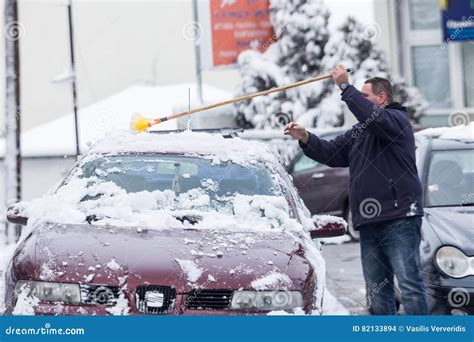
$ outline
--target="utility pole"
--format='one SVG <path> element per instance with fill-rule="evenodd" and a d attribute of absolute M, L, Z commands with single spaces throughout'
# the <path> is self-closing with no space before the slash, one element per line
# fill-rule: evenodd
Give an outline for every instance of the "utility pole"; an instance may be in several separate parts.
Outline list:
<path fill-rule="evenodd" d="M 201 64 L 201 52 L 200 43 L 202 31 L 201 33 L 200 30 L 198 12 L 198 5 L 197 0 L 193 0 L 193 17 L 195 29 L 194 40 L 195 53 L 196 79 L 198 95 L 198 99 L 201 105 L 203 102 L 202 78 Z"/>
<path fill-rule="evenodd" d="M 71 67 L 72 77 L 72 84 L 73 106 L 74 116 L 75 134 L 76 156 L 77 157 L 79 156 L 80 152 L 79 129 L 78 124 L 77 94 L 76 87 L 76 79 L 77 81 L 75 66 L 74 43 L 73 25 L 72 6 L 72 0 L 68 0 L 68 14 L 69 32 L 70 54 Z"/>
<path fill-rule="evenodd" d="M 20 138 L 21 121 L 20 118 L 21 111 L 20 104 L 20 72 L 19 49 L 19 40 L 24 33 L 24 28 L 18 20 L 18 7 L 17 0 L 5 0 L 5 25 L 4 29 L 5 35 L 5 61 L 6 85 L 5 89 L 6 141 L 6 145 L 4 162 L 5 168 L 5 202 L 6 208 L 15 203 L 21 201 L 21 161 Z M 6 238 L 6 244 L 16 242 L 21 233 L 21 226 L 6 222 L 5 228 Z"/>

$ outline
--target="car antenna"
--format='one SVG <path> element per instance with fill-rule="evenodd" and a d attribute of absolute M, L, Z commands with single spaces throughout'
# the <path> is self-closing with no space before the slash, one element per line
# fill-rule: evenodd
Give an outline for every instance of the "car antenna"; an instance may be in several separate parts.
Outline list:
<path fill-rule="evenodd" d="M 192 111 L 191 110 L 191 89 L 189 86 L 188 91 L 188 112 Z M 187 127 L 186 131 L 191 131 L 191 123 L 192 117 L 190 114 L 188 117 L 187 123 Z"/>

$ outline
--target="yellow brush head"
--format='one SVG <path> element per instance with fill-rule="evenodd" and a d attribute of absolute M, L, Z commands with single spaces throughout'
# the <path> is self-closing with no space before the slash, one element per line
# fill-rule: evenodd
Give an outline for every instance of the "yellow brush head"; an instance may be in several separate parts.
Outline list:
<path fill-rule="evenodd" d="M 149 124 L 150 120 L 149 119 L 142 116 L 138 113 L 137 113 L 132 116 L 130 127 L 131 127 L 132 132 L 133 131 L 136 133 L 144 132 L 149 128 Z"/>

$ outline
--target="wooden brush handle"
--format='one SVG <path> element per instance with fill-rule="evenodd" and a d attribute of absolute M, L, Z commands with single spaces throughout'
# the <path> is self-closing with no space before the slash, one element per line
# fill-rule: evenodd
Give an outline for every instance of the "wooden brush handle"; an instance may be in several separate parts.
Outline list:
<path fill-rule="evenodd" d="M 213 104 L 200 107 L 192 110 L 179 113 L 168 116 L 163 118 L 155 119 L 151 125 L 178 118 L 183 116 L 192 114 L 194 113 L 211 109 L 218 107 L 227 105 L 246 100 L 256 97 L 266 95 L 296 87 L 310 83 L 330 78 L 332 74 L 329 73 L 318 76 L 286 85 L 278 87 L 270 88 L 270 89 L 242 96 L 229 100 L 224 101 Z M 347 69 L 348 73 L 352 71 L 352 69 Z"/>

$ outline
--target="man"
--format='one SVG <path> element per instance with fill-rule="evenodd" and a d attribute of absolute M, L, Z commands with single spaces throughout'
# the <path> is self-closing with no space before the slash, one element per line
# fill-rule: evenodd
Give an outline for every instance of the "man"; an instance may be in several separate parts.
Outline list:
<path fill-rule="evenodd" d="M 350 130 L 330 141 L 322 140 L 295 122 L 288 124 L 284 133 L 299 140 L 300 146 L 308 157 L 331 167 L 350 167 L 349 199 L 354 225 L 360 232 L 360 241 L 363 272 L 373 313 L 377 315 L 396 315 L 393 280 L 395 274 L 401 291 L 403 307 L 407 315 L 417 315 L 428 314 L 424 283 L 420 268 L 419 248 L 421 223 L 423 214 L 422 203 L 422 190 L 415 163 L 415 147 L 413 131 L 405 108 L 392 100 L 393 88 L 388 80 L 376 77 L 367 80 L 360 92 L 349 83 L 348 73 L 343 65 L 339 65 L 331 73 L 333 79 L 342 91 L 342 98 L 358 121 Z"/>

